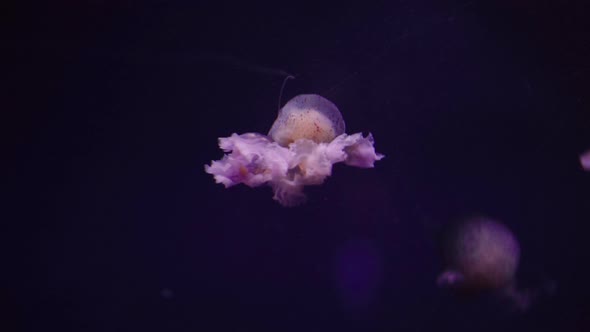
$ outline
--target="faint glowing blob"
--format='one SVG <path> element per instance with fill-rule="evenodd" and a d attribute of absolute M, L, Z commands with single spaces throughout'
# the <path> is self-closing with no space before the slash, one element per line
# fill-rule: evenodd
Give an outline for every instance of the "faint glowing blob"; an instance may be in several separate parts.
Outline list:
<path fill-rule="evenodd" d="M 586 151 L 586 152 L 579 156 L 580 163 L 582 167 L 585 171 L 590 171 L 590 150 Z"/>
<path fill-rule="evenodd" d="M 281 109 L 267 136 L 257 133 L 233 134 L 229 137 L 219 138 L 219 146 L 226 154 L 222 159 L 205 166 L 205 171 L 213 176 L 217 183 L 223 184 L 226 188 L 242 183 L 251 187 L 257 187 L 267 183 L 274 191 L 274 199 L 284 206 L 294 206 L 305 202 L 304 186 L 322 184 L 327 177 L 331 175 L 333 163 L 343 162 L 347 165 L 364 168 L 374 168 L 374 162 L 385 157 L 375 152 L 373 138 L 370 133 L 365 137 L 360 133 L 349 135 L 344 133 L 345 123 L 337 107 L 330 101 L 318 95 L 309 94 L 296 96 Z"/>
<path fill-rule="evenodd" d="M 174 295 L 173 291 L 168 288 L 164 288 L 160 290 L 160 295 L 163 299 L 167 299 L 168 300 L 173 298 L 174 296 Z"/>
<path fill-rule="evenodd" d="M 344 308 L 351 312 L 358 313 L 364 313 L 368 308 L 376 299 L 382 280 L 383 269 L 381 256 L 379 252 L 371 242 L 363 240 L 355 240 L 347 243 L 339 250 L 335 258 L 334 270 L 335 278 L 335 285 Z"/>
<path fill-rule="evenodd" d="M 453 228 L 446 238 L 444 249 L 446 268 L 439 276 L 437 280 L 437 285 L 451 288 L 463 294 L 475 294 L 485 291 L 491 291 L 501 295 L 519 309 L 526 309 L 531 301 L 528 293 L 516 289 L 515 277 L 520 258 L 520 246 L 515 236 L 505 225 L 486 217 L 476 217 L 464 221 Z"/>
<path fill-rule="evenodd" d="M 520 247 L 515 237 L 507 227 L 490 219 L 479 218 L 468 221 L 459 226 L 451 236 L 446 248 L 447 254 L 446 256 L 450 269 L 444 272 L 439 280 L 440 283 L 461 284 L 468 287 L 487 288 L 496 288 L 504 286 L 510 282 L 514 277 L 520 256 Z"/>

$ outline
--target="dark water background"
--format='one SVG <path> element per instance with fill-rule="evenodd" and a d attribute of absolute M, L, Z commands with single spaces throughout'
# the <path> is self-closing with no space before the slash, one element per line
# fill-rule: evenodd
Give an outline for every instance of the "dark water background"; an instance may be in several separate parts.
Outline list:
<path fill-rule="evenodd" d="M 7 257 L 0 287 L 6 331 L 586 331 L 590 330 L 588 224 L 590 220 L 590 174 L 580 170 L 578 155 L 590 147 L 589 121 L 590 43 L 587 5 L 580 1 L 389 1 L 326 5 L 282 1 L 271 6 L 248 3 L 207 4 L 196 1 L 60 1 L 15 12 L 7 22 L 15 24 L 14 49 L 18 58 L 10 67 L 9 94 L 19 100 L 6 129 L 10 172 L 8 176 L 8 238 L 3 244 Z M 349 132 L 373 132 L 377 150 L 387 156 L 369 171 L 338 165 L 324 186 L 308 188 L 308 204 L 287 210 L 273 201 L 270 188 L 235 187 L 227 191 L 203 171 L 203 165 L 222 156 L 216 137 L 245 132 L 267 132 L 276 115 L 278 95 L 285 71 L 297 77 L 286 85 L 283 102 L 300 93 L 318 93 L 332 100 L 342 111 Z M 437 242 L 440 233 L 450 221 L 470 213 L 483 213 L 506 223 L 519 237 L 523 255 L 517 282 L 523 288 L 553 287 L 524 313 L 515 313 L 491 296 L 462 301 L 434 283 L 443 267 Z M 373 295 L 357 306 L 346 301 L 347 292 L 356 287 Z"/>

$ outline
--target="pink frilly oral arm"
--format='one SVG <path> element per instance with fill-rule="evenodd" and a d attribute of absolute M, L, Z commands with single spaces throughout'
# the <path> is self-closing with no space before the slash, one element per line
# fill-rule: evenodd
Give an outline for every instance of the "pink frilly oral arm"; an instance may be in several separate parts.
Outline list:
<path fill-rule="evenodd" d="M 372 135 L 364 137 L 359 133 L 352 135 L 342 134 L 329 143 L 318 143 L 305 139 L 301 139 L 294 142 L 287 147 L 282 147 L 265 136 L 257 133 L 248 133 L 240 135 L 233 134 L 229 137 L 219 139 L 219 146 L 227 154 L 220 160 L 214 161 L 205 167 L 206 172 L 213 175 L 217 183 L 223 184 L 226 188 L 241 183 L 253 187 L 267 183 L 272 187 L 275 194 L 274 198 L 284 205 L 289 206 L 298 204 L 304 200 L 303 187 L 307 185 L 320 185 L 331 173 L 333 164 L 343 162 L 351 166 L 366 168 L 374 167 L 374 162 L 385 157 L 375 152 Z"/>

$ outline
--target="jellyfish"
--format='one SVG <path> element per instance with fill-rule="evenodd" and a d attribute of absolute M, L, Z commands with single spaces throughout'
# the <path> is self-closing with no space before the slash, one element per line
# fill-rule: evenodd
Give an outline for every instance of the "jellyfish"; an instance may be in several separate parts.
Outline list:
<path fill-rule="evenodd" d="M 443 249 L 447 267 L 438 277 L 437 282 L 439 286 L 452 288 L 459 293 L 472 295 L 487 292 L 491 292 L 499 295 L 510 302 L 514 308 L 523 310 L 527 308 L 531 299 L 530 293 L 516 289 L 515 277 L 520 257 L 520 246 L 514 234 L 504 225 L 487 217 L 475 217 L 461 222 L 447 234 L 446 241 Z"/>
<path fill-rule="evenodd" d="M 333 164 L 342 162 L 347 165 L 363 168 L 373 168 L 375 162 L 382 159 L 384 155 L 375 152 L 373 136 L 369 133 L 366 137 L 361 133 L 349 135 L 345 133 L 345 123 L 339 110 L 332 102 L 321 96 L 314 94 L 305 94 L 294 97 L 279 111 L 278 116 L 267 135 L 256 133 L 233 134 L 228 137 L 219 138 L 219 147 L 226 153 L 221 160 L 212 161 L 210 165 L 205 165 L 205 171 L 213 175 L 216 182 L 222 184 L 227 188 L 242 183 L 250 187 L 269 185 L 274 193 L 273 199 L 285 206 L 295 206 L 304 202 L 306 198 L 302 188 L 309 185 L 320 185 L 331 175 Z"/>

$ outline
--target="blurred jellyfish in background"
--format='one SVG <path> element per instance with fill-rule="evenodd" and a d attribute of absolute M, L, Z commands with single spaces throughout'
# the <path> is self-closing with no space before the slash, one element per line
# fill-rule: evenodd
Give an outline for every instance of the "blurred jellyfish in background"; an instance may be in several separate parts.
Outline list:
<path fill-rule="evenodd" d="M 590 150 L 589 150 L 585 152 L 579 157 L 579 158 L 582 168 L 587 171 L 590 171 Z"/>
<path fill-rule="evenodd" d="M 465 220 L 453 227 L 444 239 L 443 248 L 446 270 L 439 275 L 437 282 L 439 286 L 451 288 L 459 294 L 472 295 L 484 292 L 492 292 L 509 301 L 515 309 L 526 310 L 531 302 L 531 292 L 516 290 L 516 272 L 519 264 L 520 254 L 520 246 L 515 236 L 505 225 L 486 217 L 476 217 Z"/>
<path fill-rule="evenodd" d="M 309 185 L 320 185 L 331 173 L 333 164 L 343 162 L 347 165 L 364 168 L 374 168 L 374 162 L 385 157 L 375 152 L 373 138 L 370 133 L 365 137 L 360 133 L 349 135 L 345 134 L 345 123 L 339 110 L 332 102 L 318 95 L 308 94 L 294 97 L 280 110 L 277 118 L 271 128 L 268 136 L 257 133 L 233 134 L 229 137 L 219 138 L 219 146 L 227 154 L 222 159 L 205 166 L 205 171 L 213 175 L 217 183 L 221 183 L 227 188 L 237 184 L 243 183 L 251 187 L 267 184 L 271 186 L 274 192 L 274 199 L 284 206 L 295 206 L 305 201 L 303 187 Z"/>
<path fill-rule="evenodd" d="M 334 275 L 335 285 L 342 305 L 345 310 L 352 314 L 361 315 L 367 312 L 372 304 L 376 300 L 383 277 L 383 273 L 382 258 L 377 248 L 369 240 L 355 240 L 345 243 L 338 251 L 334 260 Z"/>

